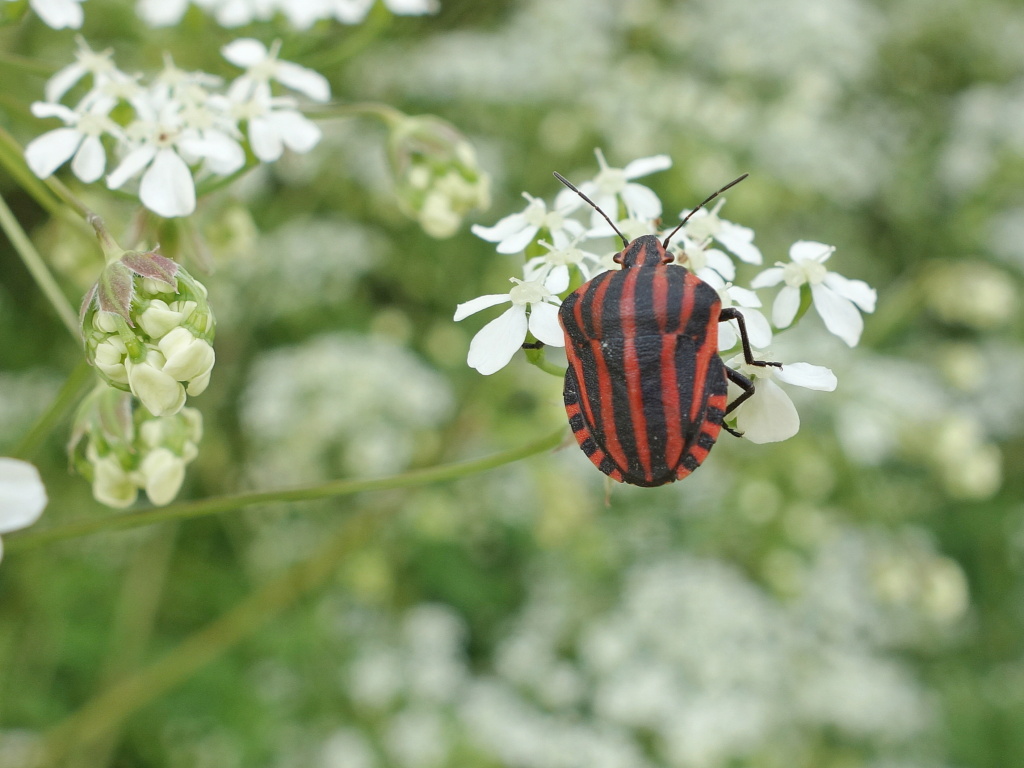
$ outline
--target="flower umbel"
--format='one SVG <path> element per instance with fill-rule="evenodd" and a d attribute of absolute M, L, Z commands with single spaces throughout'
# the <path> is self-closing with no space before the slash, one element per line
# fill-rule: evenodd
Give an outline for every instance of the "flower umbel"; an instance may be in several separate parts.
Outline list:
<path fill-rule="evenodd" d="M 155 252 L 122 251 L 110 240 L 105 250 L 112 259 L 102 271 L 99 280 L 87 294 L 82 304 L 81 323 L 87 359 L 107 383 L 116 388 L 132 392 L 154 416 L 170 416 L 182 409 L 187 395 L 199 395 L 208 385 L 215 358 L 212 346 L 215 322 L 206 298 L 206 289 L 181 266 Z"/>
<path fill-rule="evenodd" d="M 490 204 L 490 177 L 480 168 L 472 144 L 452 124 L 431 115 L 403 116 L 394 121 L 389 139 L 389 157 L 394 174 L 399 205 L 405 214 L 416 220 L 428 235 L 440 239 L 449 237 L 457 231 L 464 217 L 474 209 L 486 209 Z"/>
<path fill-rule="evenodd" d="M 185 477 L 185 468 L 197 455 L 202 432 L 202 420 L 199 411 L 186 407 L 172 415 L 157 417 L 144 408 L 136 408 L 130 394 L 100 384 L 83 402 L 78 411 L 68 449 L 71 465 L 92 483 L 93 494 L 97 501 L 114 508 L 128 507 L 136 501 L 140 489 L 144 489 L 150 501 L 156 505 L 166 505 L 176 497 Z"/>

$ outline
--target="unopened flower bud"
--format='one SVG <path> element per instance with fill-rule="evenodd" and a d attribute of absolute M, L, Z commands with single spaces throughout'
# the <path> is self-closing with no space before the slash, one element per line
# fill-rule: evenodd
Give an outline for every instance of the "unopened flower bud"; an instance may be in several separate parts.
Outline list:
<path fill-rule="evenodd" d="M 390 138 L 389 153 L 396 180 L 396 189 L 400 206 L 404 213 L 418 221 L 426 233 L 437 238 L 449 237 L 456 232 L 464 216 L 474 209 L 485 209 L 490 205 L 489 176 L 480 169 L 473 147 L 463 135 L 449 123 L 431 115 L 404 118 L 395 123 Z"/>
<path fill-rule="evenodd" d="M 184 407 L 172 416 L 154 417 L 147 408 L 139 407 L 129 394 L 101 384 L 83 402 L 78 411 L 69 450 L 72 465 L 91 482 L 94 497 L 102 503 L 115 508 L 123 508 L 135 503 L 140 489 L 144 489 L 152 504 L 161 505 L 171 502 L 178 493 L 184 479 L 186 465 L 196 457 L 202 433 L 202 418 L 198 411 Z"/>
<path fill-rule="evenodd" d="M 170 416 L 183 406 L 187 394 L 196 395 L 205 389 L 209 381 L 214 360 L 212 344 L 216 322 L 207 302 L 207 290 L 177 263 L 154 252 L 122 251 L 103 231 L 101 239 L 108 261 L 97 283 L 86 296 L 82 306 L 81 321 L 87 359 L 109 385 L 134 393 L 155 416 Z"/>

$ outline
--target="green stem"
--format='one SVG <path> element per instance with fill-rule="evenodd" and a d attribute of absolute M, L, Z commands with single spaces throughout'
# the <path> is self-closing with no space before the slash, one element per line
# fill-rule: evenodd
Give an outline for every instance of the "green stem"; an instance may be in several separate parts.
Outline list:
<path fill-rule="evenodd" d="M 368 116 L 378 118 L 391 128 L 407 117 L 405 113 L 387 104 L 371 102 L 360 102 L 345 104 L 335 104 L 324 107 L 304 110 L 305 114 L 312 118 L 321 119 L 326 119 Z"/>
<path fill-rule="evenodd" d="M 87 206 L 75 196 L 65 184 L 53 176 L 42 180 L 35 176 L 24 161 L 24 150 L 9 132 L 0 127 L 0 162 L 16 181 L 46 210 L 52 215 L 74 221 L 74 219 L 65 208 L 53 199 L 54 195 L 83 219 L 87 218 L 90 212 Z"/>
<path fill-rule="evenodd" d="M 39 417 L 35 423 L 13 448 L 11 456 L 30 460 L 54 427 L 74 406 L 80 399 L 85 388 L 94 382 L 91 366 L 83 359 L 73 370 L 49 406 Z"/>
<path fill-rule="evenodd" d="M 44 744 L 42 766 L 62 765 L 69 756 L 89 747 L 97 739 L 108 735 L 133 713 L 188 678 L 241 640 L 253 633 L 304 594 L 336 575 L 338 561 L 361 547 L 379 531 L 381 511 L 366 511 L 353 516 L 340 525 L 324 546 L 310 556 L 259 588 L 218 619 L 192 635 L 157 661 L 115 683 L 88 702 L 73 715 L 50 731 Z"/>
<path fill-rule="evenodd" d="M 252 505 L 313 500 L 351 495 L 362 492 L 410 487 L 452 480 L 490 470 L 557 447 L 564 437 L 564 426 L 549 435 L 522 446 L 477 459 L 442 465 L 375 479 L 337 480 L 314 486 L 272 491 L 259 491 L 178 503 L 161 508 L 125 513 L 104 518 L 93 517 L 54 526 L 45 530 L 17 532 L 4 536 L 5 550 L 9 552 L 36 547 L 53 542 L 100 532 L 118 530 L 233 511 Z"/>
<path fill-rule="evenodd" d="M 39 287 L 50 302 L 57 314 L 77 343 L 81 340 L 77 314 L 68 299 L 62 292 L 46 265 L 2 197 L 0 197 L 0 225 Z"/>

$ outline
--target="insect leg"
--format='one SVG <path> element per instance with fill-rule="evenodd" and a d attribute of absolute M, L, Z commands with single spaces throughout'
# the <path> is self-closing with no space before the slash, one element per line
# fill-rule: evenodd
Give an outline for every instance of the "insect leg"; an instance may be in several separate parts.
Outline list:
<path fill-rule="evenodd" d="M 524 342 L 521 346 L 522 349 L 527 350 L 535 350 L 540 349 L 546 346 L 544 342 L 540 341 L 536 341 L 532 342 Z"/>
<path fill-rule="evenodd" d="M 740 387 L 743 391 L 734 401 L 727 406 L 724 415 L 727 416 L 732 412 L 740 405 L 751 397 L 755 391 L 755 387 L 752 380 L 737 371 L 726 366 L 725 369 L 728 379 Z M 731 434 L 737 437 L 742 437 L 743 433 L 734 429 L 723 423 L 723 427 Z"/>
<path fill-rule="evenodd" d="M 766 366 L 783 367 L 780 362 L 754 360 L 743 316 L 736 308 L 730 307 L 721 310 L 719 318 L 719 322 L 731 320 L 736 320 L 738 324 L 745 362 L 748 365 L 759 366 L 763 367 Z M 742 385 L 737 380 L 735 383 Z"/>

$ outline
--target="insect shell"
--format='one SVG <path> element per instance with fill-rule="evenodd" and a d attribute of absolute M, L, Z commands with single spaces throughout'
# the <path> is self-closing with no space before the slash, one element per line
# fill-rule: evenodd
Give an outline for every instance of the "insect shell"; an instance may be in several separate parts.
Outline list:
<path fill-rule="evenodd" d="M 673 264 L 666 244 L 689 216 L 662 242 L 654 235 L 643 235 L 630 242 L 620 233 L 625 248 L 614 257 L 622 270 L 601 273 L 565 298 L 559 312 L 569 366 L 565 375 L 564 401 L 569 423 L 581 448 L 598 469 L 616 481 L 642 486 L 659 486 L 686 477 L 704 461 L 722 429 L 725 416 L 754 393 L 752 381 L 726 366 L 718 353 L 718 323 L 724 320 L 737 319 L 747 364 L 779 365 L 753 360 L 741 314 L 730 308 L 723 311 L 717 291 L 683 266 Z M 743 391 L 732 404 L 727 404 L 728 381 L 732 379 Z M 590 204 L 615 227 L 605 213 L 558 174 L 554 174 Z M 717 195 L 743 179 L 745 175 L 722 188 L 691 212 L 690 216 Z"/>

